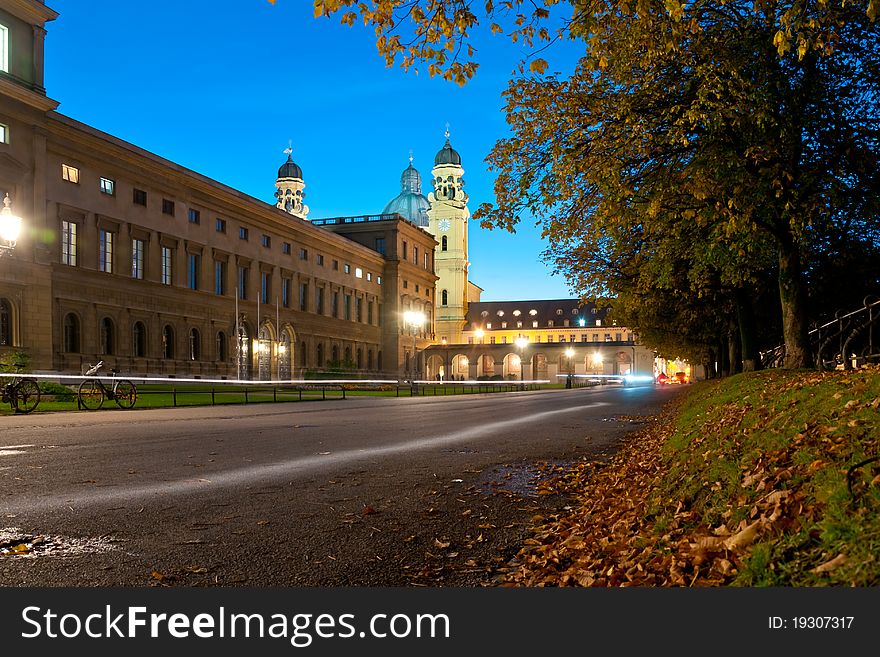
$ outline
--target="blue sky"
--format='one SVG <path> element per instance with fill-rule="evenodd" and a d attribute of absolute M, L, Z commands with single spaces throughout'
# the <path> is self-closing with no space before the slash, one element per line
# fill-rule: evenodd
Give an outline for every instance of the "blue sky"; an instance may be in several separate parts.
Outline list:
<path fill-rule="evenodd" d="M 58 111 L 272 204 L 274 181 L 290 141 L 294 159 L 303 169 L 311 218 L 379 212 L 399 191 L 399 178 L 412 149 L 415 166 L 428 181 L 434 155 L 443 146 L 445 125 L 450 124 L 451 142 L 462 157 L 471 211 L 493 198 L 493 178 L 483 161 L 497 139 L 508 133 L 500 95 L 523 51 L 506 39 L 487 37 L 476 43 L 480 65 L 476 78 L 463 87 L 420 73 L 387 67 L 375 51 L 373 31 L 362 26 L 347 28 L 334 19 L 313 19 L 311 2 L 300 0 L 205 0 L 200 2 L 159 0 L 46 0 L 61 16 L 46 27 L 46 86 L 48 95 L 61 103 Z M 478 222 L 470 221 L 470 279 L 485 289 L 484 300 L 536 299 L 572 296 L 564 280 L 541 261 L 540 230 L 527 221 L 515 233 L 480 229 Z M 548 54 L 552 64 L 571 62 L 572 47 L 560 46 Z"/>

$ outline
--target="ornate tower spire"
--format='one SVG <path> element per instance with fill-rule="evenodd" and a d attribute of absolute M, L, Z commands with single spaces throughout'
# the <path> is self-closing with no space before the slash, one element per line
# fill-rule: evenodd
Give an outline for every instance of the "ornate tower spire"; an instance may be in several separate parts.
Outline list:
<path fill-rule="evenodd" d="M 289 146 L 282 151 L 288 156 L 286 162 L 280 167 L 275 185 L 276 189 L 275 196 L 277 201 L 275 206 L 301 219 L 306 219 L 310 208 L 302 202 L 305 197 L 303 176 L 301 168 L 292 160 L 292 146 L 289 140 Z"/>

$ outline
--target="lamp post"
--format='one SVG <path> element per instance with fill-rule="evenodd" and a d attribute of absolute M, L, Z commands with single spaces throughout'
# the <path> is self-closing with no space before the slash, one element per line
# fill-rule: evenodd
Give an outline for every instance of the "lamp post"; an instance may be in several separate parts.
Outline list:
<path fill-rule="evenodd" d="M 573 372 L 572 368 L 574 353 L 575 353 L 573 348 L 570 347 L 566 349 L 565 354 L 568 360 L 568 370 L 566 380 L 566 388 L 571 388 L 572 386 Z"/>
<path fill-rule="evenodd" d="M 524 367 L 525 363 L 524 354 L 525 349 L 529 342 L 526 337 L 521 336 L 515 339 L 516 346 L 520 349 L 520 357 L 521 377 L 521 381 L 524 381 Z"/>
<path fill-rule="evenodd" d="M 448 347 L 447 340 L 444 336 L 441 340 L 444 350 L 444 366 L 443 377 L 440 378 L 444 380 L 449 379 Z"/>
<path fill-rule="evenodd" d="M 413 358 L 412 369 L 413 379 L 417 378 L 416 336 L 418 331 L 424 324 L 426 320 L 424 313 L 415 311 L 406 311 L 403 316 L 404 322 L 406 325 L 410 326 L 413 333 Z"/>
<path fill-rule="evenodd" d="M 483 344 L 484 333 L 483 329 L 477 329 L 475 332 L 475 337 L 479 340 L 479 344 Z"/>
<path fill-rule="evenodd" d="M 20 233 L 22 219 L 12 214 L 11 201 L 7 192 L 3 201 L 3 207 L 0 211 L 0 256 L 10 253 L 14 250 Z"/>

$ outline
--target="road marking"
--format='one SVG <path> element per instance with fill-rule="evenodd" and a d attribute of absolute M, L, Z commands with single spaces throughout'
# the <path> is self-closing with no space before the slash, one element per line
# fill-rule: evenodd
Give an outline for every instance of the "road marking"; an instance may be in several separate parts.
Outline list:
<path fill-rule="evenodd" d="M 26 453 L 25 452 L 24 449 L 35 447 L 31 444 L 23 444 L 21 445 L 16 445 L 0 446 L 0 457 Z"/>
<path fill-rule="evenodd" d="M 347 465 L 364 460 L 444 446 L 478 438 L 520 425 L 538 423 L 551 417 L 611 405 L 607 402 L 595 402 L 578 406 L 536 413 L 506 420 L 497 421 L 444 434 L 392 444 L 346 450 L 329 455 L 314 455 L 298 457 L 272 464 L 250 466 L 212 473 L 211 480 L 187 478 L 139 485 L 57 493 L 37 499 L 5 499 L 1 506 L 5 512 L 76 506 L 81 507 L 101 504 L 139 501 L 151 497 L 163 497 L 199 492 L 214 487 L 228 487 L 287 477 L 294 473 L 307 474 L 332 466 Z"/>

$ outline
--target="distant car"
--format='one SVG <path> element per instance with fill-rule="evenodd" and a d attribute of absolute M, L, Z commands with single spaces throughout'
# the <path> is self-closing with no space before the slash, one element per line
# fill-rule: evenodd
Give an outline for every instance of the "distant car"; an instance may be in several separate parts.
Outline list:
<path fill-rule="evenodd" d="M 670 379 L 670 383 L 679 384 L 684 384 L 688 381 L 686 373 L 681 371 L 675 373 L 675 375 Z"/>

